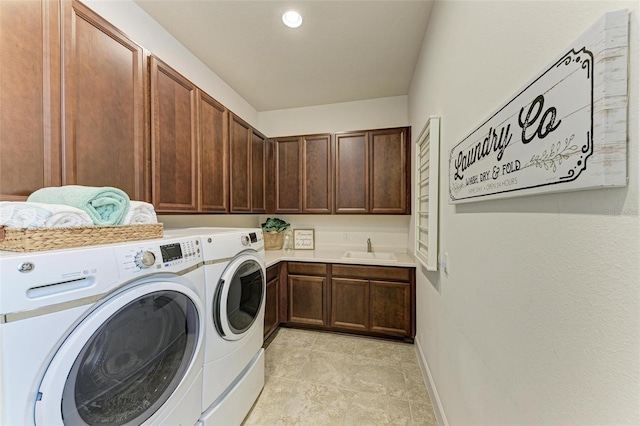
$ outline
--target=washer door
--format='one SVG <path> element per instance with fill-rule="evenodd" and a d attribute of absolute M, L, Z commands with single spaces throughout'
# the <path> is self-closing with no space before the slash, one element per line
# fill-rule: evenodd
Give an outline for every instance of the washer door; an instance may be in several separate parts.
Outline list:
<path fill-rule="evenodd" d="M 242 338 L 250 329 L 258 317 L 262 309 L 265 292 L 265 272 L 264 263 L 256 256 L 255 252 L 243 252 L 232 260 L 223 273 L 218 283 L 213 301 L 213 321 L 220 336 L 228 340 L 237 340 Z"/>
<path fill-rule="evenodd" d="M 63 423 L 72 425 L 97 424 L 121 425 L 142 423 L 154 414 L 170 397 L 193 366 L 196 355 L 202 343 L 202 306 L 196 294 L 183 284 L 171 282 L 149 282 L 132 287 L 108 299 L 87 316 L 66 339 L 54 356 L 43 378 L 36 407 L 36 423 L 41 424 Z"/>

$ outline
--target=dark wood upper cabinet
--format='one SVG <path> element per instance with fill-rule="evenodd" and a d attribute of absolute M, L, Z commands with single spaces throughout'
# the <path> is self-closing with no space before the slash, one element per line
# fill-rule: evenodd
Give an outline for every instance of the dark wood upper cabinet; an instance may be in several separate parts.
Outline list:
<path fill-rule="evenodd" d="M 336 135 L 335 174 L 335 213 L 405 214 L 410 214 L 410 165 L 409 127 L 363 132 L 350 132 Z"/>
<path fill-rule="evenodd" d="M 199 179 L 200 209 L 204 212 L 227 212 L 229 201 L 229 180 L 228 127 L 228 113 L 225 107 L 203 92 L 198 91 L 198 131 L 200 168 Z"/>
<path fill-rule="evenodd" d="M 266 211 L 266 200 L 267 154 L 266 156 L 267 139 L 248 124 L 234 114 L 230 112 L 229 123 L 230 183 L 230 212 L 249 213 L 249 212 L 262 213 Z"/>
<path fill-rule="evenodd" d="M 331 143 L 331 134 L 326 134 L 277 138 L 274 142 L 275 194 L 275 213 L 331 213 L 332 188 Z"/>
<path fill-rule="evenodd" d="M 267 145 L 267 138 L 256 130 L 251 128 L 251 160 L 250 164 L 251 170 L 251 181 L 250 185 L 251 201 L 251 211 L 254 213 L 262 213 L 266 212 L 266 197 L 267 157 L 266 153 Z"/>
<path fill-rule="evenodd" d="M 336 135 L 335 186 L 335 213 L 369 213 L 369 145 L 367 132 L 355 132 Z"/>
<path fill-rule="evenodd" d="M 275 149 L 275 212 L 280 213 L 302 213 L 302 150 L 300 137 L 287 137 L 285 138 L 276 138 L 274 143 Z"/>
<path fill-rule="evenodd" d="M 155 57 L 151 57 L 150 65 L 151 75 L 151 158 L 153 179 L 152 196 L 154 207 L 160 212 L 185 211 L 194 211 L 198 210 L 197 199 L 197 139 L 196 118 L 197 88 L 184 77 Z"/>
<path fill-rule="evenodd" d="M 113 186 L 123 189 L 132 199 L 149 200 L 147 170 L 145 166 L 145 56 L 142 48 L 113 26 L 78 1 L 32 1 L 0 2 L 1 53 L 0 82 L 1 103 L 12 107 L 2 109 L 0 116 L 0 186 L 3 199 L 23 200 L 32 192 L 42 187 L 75 184 L 93 186 Z"/>
<path fill-rule="evenodd" d="M 46 186 L 59 186 L 61 182 L 61 111 L 60 107 L 61 97 L 60 15 L 59 2 L 42 1 L 0 1 L 0 106 L 0 160 L 0 200 L 24 201 L 32 192 Z"/>
<path fill-rule="evenodd" d="M 145 125 L 144 78 L 146 68 L 143 48 L 132 41 L 116 28 L 81 3 L 75 1 L 62 1 L 62 25 L 64 45 L 64 128 L 63 136 L 64 162 L 62 183 L 92 186 L 112 186 L 124 190 L 132 199 L 143 200 L 148 198 L 145 189 L 145 162 L 144 157 Z"/>
<path fill-rule="evenodd" d="M 251 127 L 240 118 L 231 113 L 229 120 L 230 172 L 230 210 L 232 213 L 237 212 L 251 212 L 250 184 L 251 177 L 250 170 L 250 155 Z"/>
<path fill-rule="evenodd" d="M 43 187 L 64 185 L 111 186 L 121 188 L 134 200 L 151 201 L 159 213 L 203 212 L 260 213 L 270 212 L 315 214 L 348 213 L 410 214 L 410 129 L 402 128 L 289 137 L 270 140 L 153 55 L 148 59 L 143 48 L 78 0 L 34 0 L 29 1 L 0 1 L 0 103 L 9 107 L 0 109 L 0 200 L 23 201 L 34 191 Z"/>
<path fill-rule="evenodd" d="M 409 177 L 407 163 L 411 157 L 407 137 L 408 130 L 404 128 L 373 131 L 370 134 L 370 212 L 382 214 L 406 214 L 410 213 L 409 203 L 410 195 Z"/>
<path fill-rule="evenodd" d="M 333 170 L 332 165 L 332 146 L 330 134 L 320 134 L 316 135 L 304 136 L 302 139 L 302 211 L 305 213 L 313 213 L 330 214 L 332 211 L 332 196 L 333 192 L 332 181 Z"/>

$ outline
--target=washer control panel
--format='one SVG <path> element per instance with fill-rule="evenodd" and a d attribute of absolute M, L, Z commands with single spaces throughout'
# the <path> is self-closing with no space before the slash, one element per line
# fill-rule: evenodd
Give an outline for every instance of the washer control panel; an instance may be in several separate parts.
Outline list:
<path fill-rule="evenodd" d="M 242 234 L 240 238 L 242 246 L 246 247 L 256 243 L 260 240 L 261 241 L 262 239 L 262 235 L 258 233 L 254 232 L 248 232 L 250 233 Z"/>
<path fill-rule="evenodd" d="M 117 256 L 121 267 L 125 273 L 153 272 L 164 270 L 168 272 L 176 272 L 189 267 L 202 261 L 202 256 L 199 238 L 182 238 L 165 242 L 152 241 L 129 245 L 120 248 L 116 250 Z"/>

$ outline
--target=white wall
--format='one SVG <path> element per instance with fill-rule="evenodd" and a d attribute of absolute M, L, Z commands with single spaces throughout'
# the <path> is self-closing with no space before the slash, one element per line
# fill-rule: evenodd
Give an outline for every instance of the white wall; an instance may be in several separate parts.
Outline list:
<path fill-rule="evenodd" d="M 350 250 L 356 250 L 365 251 L 367 239 L 371 240 L 373 251 L 407 252 L 408 234 L 410 216 L 403 215 L 269 215 L 260 215 L 260 223 L 264 222 L 268 216 L 275 216 L 284 220 L 291 224 L 291 229 L 314 229 L 315 249 Z"/>
<path fill-rule="evenodd" d="M 207 93 L 254 127 L 260 130 L 257 111 L 232 88 L 181 44 L 132 0 L 82 0 L 82 2 L 126 34 L 134 41 L 175 69 Z"/>
<path fill-rule="evenodd" d="M 353 131 L 408 126 L 407 96 L 391 97 L 292 109 L 259 112 L 259 121 L 262 132 L 270 137 L 324 133 L 335 133 L 345 131 Z"/>
<path fill-rule="evenodd" d="M 449 252 L 450 274 L 418 272 L 417 342 L 422 360 L 426 362 L 436 394 L 434 403 L 447 424 L 517 425 L 588 424 L 640 424 L 640 312 L 639 127 L 638 2 L 596 1 L 466 1 L 436 1 L 409 94 L 409 114 L 415 140 L 429 115 L 441 115 L 440 252 Z M 625 188 L 522 197 L 452 206 L 448 204 L 448 151 L 484 119 L 555 58 L 606 11 L 632 8 L 630 31 L 629 185 Z"/>

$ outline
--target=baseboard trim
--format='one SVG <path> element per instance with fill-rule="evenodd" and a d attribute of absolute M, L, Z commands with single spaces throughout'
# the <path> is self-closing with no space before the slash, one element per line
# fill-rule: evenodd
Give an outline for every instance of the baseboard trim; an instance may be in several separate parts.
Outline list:
<path fill-rule="evenodd" d="M 432 376 L 418 337 L 416 336 L 414 343 L 418 360 L 428 393 L 433 405 L 436 418 L 439 426 L 449 426 L 449 424 L 445 414 Z"/>

